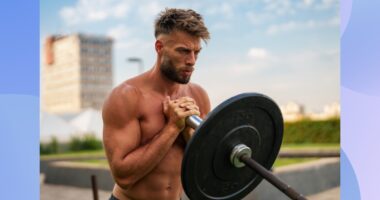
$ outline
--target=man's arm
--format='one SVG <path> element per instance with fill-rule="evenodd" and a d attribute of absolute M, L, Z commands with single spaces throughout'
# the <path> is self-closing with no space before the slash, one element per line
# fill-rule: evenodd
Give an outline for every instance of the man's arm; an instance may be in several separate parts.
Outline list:
<path fill-rule="evenodd" d="M 140 140 L 141 132 L 138 118 L 139 114 L 138 106 L 140 94 L 136 88 L 127 85 L 127 88 L 116 88 L 111 94 L 109 98 L 105 103 L 103 109 L 103 120 L 104 124 L 103 137 L 106 153 L 114 179 L 120 187 L 127 188 L 148 174 L 151 170 L 155 168 L 169 150 L 181 130 L 172 123 L 167 124 L 150 142 L 140 146 Z"/>

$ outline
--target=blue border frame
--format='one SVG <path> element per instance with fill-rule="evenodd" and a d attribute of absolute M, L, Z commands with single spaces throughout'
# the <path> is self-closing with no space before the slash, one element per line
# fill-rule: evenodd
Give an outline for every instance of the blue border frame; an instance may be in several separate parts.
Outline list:
<path fill-rule="evenodd" d="M 39 1 L 31 0 L 26 1 L 14 0 L 12 1 L 1 1 L 0 6 L 0 13 L 1 29 L 0 44 L 2 44 L 0 51 L 1 60 L 0 65 L 0 130 L 1 136 L 0 152 L 2 160 L 0 174 L 1 179 L 0 195 L 0 199 L 39 199 L 39 78 Z"/>
<path fill-rule="evenodd" d="M 1 192 L 1 199 L 39 199 L 39 59 L 39 1 L 31 0 L 26 1 L 15 0 L 11 1 L 1 1 L 0 6 L 1 35 L 0 40 L 2 47 L 0 51 L 1 58 L 0 89 L 0 132 L 2 136 L 0 151 L 3 160 L 0 175 L 2 183 Z M 342 199 L 372 199 L 378 195 L 378 186 L 375 181 L 379 178 L 380 161 L 372 157 L 377 154 L 380 137 L 378 133 L 378 115 L 380 111 L 380 59 L 378 59 L 380 50 L 380 27 L 378 23 L 380 16 L 379 12 L 380 2 L 367 0 L 356 1 L 350 0 L 341 0 L 341 67 L 342 131 L 341 189 Z"/>

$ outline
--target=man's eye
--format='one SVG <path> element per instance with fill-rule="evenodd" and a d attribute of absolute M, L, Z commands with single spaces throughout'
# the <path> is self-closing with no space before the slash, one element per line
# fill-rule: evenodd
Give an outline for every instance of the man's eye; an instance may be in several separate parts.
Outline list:
<path fill-rule="evenodd" d="M 181 53 L 185 54 L 189 53 L 189 50 L 185 49 L 179 49 L 178 51 Z"/>

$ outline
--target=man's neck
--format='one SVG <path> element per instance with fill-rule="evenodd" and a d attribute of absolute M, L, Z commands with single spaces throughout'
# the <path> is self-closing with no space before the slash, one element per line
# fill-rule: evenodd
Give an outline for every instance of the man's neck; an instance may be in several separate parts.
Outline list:
<path fill-rule="evenodd" d="M 170 97 L 177 96 L 175 95 L 179 92 L 182 85 L 169 79 L 162 74 L 157 64 L 155 64 L 155 65 L 148 73 L 149 82 L 152 83 L 152 88 L 157 92 L 163 95 L 164 96 L 172 96 Z"/>

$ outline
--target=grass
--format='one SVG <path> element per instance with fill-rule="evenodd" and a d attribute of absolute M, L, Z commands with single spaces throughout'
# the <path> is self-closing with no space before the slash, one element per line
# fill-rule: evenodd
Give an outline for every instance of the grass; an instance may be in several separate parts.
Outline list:
<path fill-rule="evenodd" d="M 279 158 L 275 161 L 274 166 L 275 168 L 288 165 L 295 164 L 316 160 L 319 158 Z M 85 160 L 77 161 L 75 162 L 86 163 L 90 165 L 95 166 L 108 167 L 108 163 L 106 159 L 87 159 L 89 160 Z"/>
<path fill-rule="evenodd" d="M 60 153 L 56 154 L 42 155 L 40 157 L 41 160 L 50 159 L 55 159 L 72 158 L 82 157 L 93 156 L 105 156 L 105 154 L 104 150 L 97 150 L 93 151 L 80 151 L 74 152 Z"/>
<path fill-rule="evenodd" d="M 86 151 L 72 152 L 55 154 L 47 155 L 41 155 L 41 160 L 55 159 L 74 158 L 93 156 L 105 156 L 104 150 L 98 150 L 94 151 Z M 314 149 L 319 149 L 340 150 L 340 144 L 322 143 L 320 144 L 285 144 L 280 148 L 283 150 L 291 150 L 295 149 L 299 150 Z M 274 162 L 274 167 L 279 167 L 283 166 L 288 165 L 316 160 L 318 158 L 279 158 Z M 85 159 L 87 160 L 75 161 L 78 162 L 82 162 L 87 163 L 91 165 L 104 166 L 108 166 L 107 159 Z"/>
<path fill-rule="evenodd" d="M 281 148 L 281 150 L 297 149 L 301 150 L 308 149 L 315 150 L 319 149 L 334 150 L 339 150 L 340 148 L 340 144 L 338 143 L 307 143 L 303 144 L 283 144 Z"/>
<path fill-rule="evenodd" d="M 273 166 L 277 168 L 278 167 L 294 164 L 296 164 L 316 160 L 319 158 L 277 158 Z"/>

